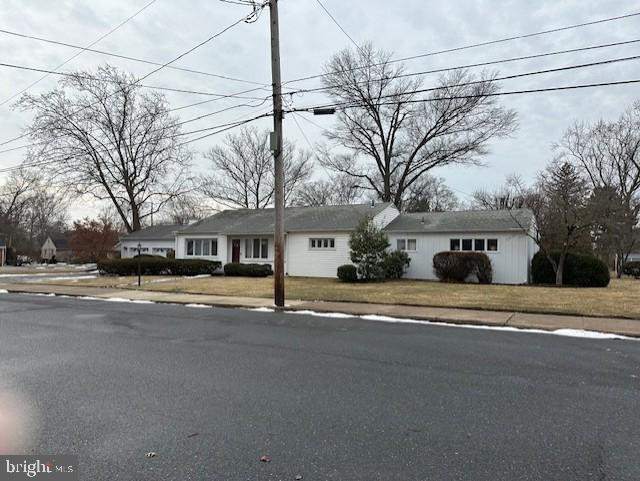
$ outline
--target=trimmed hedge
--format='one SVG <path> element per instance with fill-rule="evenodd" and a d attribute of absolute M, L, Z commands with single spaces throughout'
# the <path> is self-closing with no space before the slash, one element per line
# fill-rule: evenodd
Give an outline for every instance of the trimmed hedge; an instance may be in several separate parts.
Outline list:
<path fill-rule="evenodd" d="M 235 277 L 265 277 L 273 275 L 271 264 L 251 264 L 229 263 L 224 266 L 224 272 L 226 276 Z"/>
<path fill-rule="evenodd" d="M 610 281 L 610 275 L 609 270 L 606 264 L 594 256 L 584 254 L 568 253 L 566 257 L 563 272 L 563 285 L 582 287 L 607 287 Z M 556 276 L 553 267 L 547 258 L 545 254 L 540 251 L 534 255 L 531 264 L 532 282 L 535 284 L 555 284 L 555 280 Z M 557 263 L 560 257 L 560 252 L 555 251 L 550 254 Z"/>
<path fill-rule="evenodd" d="M 341 281 L 346 282 L 355 282 L 358 280 L 357 269 L 355 265 L 349 264 L 345 264 L 347 265 L 342 265 L 338 267 L 337 272 L 337 276 Z"/>
<path fill-rule="evenodd" d="M 388 252 L 383 256 L 382 265 L 384 272 L 385 279 L 400 279 L 405 273 L 410 264 L 411 260 L 407 252 L 398 250 Z"/>
<path fill-rule="evenodd" d="M 626 275 L 635 277 L 636 279 L 640 279 L 640 261 L 633 261 L 625 263 L 623 270 L 623 273 Z"/>
<path fill-rule="evenodd" d="M 142 256 L 135 258 L 114 259 L 97 261 L 97 269 L 101 274 L 126 276 L 129 275 L 137 275 L 138 271 L 138 262 L 140 262 L 140 270 L 142 275 L 170 275 L 191 276 L 207 274 L 214 274 L 221 266 L 221 262 L 196 259 L 169 259 L 158 256 Z"/>
<path fill-rule="evenodd" d="M 475 275 L 481 284 L 490 284 L 492 281 L 492 267 L 490 259 L 486 254 L 479 252 L 446 251 L 435 254 L 433 258 L 433 268 L 436 275 L 440 281 L 447 282 L 465 282 L 471 275 Z"/>

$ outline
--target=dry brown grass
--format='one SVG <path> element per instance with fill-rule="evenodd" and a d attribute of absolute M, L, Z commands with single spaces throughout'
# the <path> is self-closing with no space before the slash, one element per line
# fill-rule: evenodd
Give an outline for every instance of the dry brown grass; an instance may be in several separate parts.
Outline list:
<path fill-rule="evenodd" d="M 621 317 L 640 319 L 640 281 L 632 279 L 613 279 L 608 288 L 565 288 L 521 286 L 463 284 L 449 284 L 425 281 L 403 280 L 369 284 L 354 284 L 342 283 L 336 279 L 316 278 L 286 278 L 287 299 L 381 303 L 513 311 Z M 174 278 L 165 282 L 148 282 L 143 285 L 143 289 L 156 291 L 270 298 L 272 296 L 273 278 L 234 278 L 221 276 L 206 278 Z M 125 278 L 102 278 L 78 281 L 74 285 L 98 285 L 106 287 L 117 287 L 134 286 L 138 279 L 129 277 Z M 144 278 L 145 281 L 153 281 L 159 278 Z"/>

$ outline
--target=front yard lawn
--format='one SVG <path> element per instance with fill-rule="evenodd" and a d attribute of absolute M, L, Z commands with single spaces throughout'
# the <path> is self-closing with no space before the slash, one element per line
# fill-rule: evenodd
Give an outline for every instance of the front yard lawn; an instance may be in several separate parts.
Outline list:
<path fill-rule="evenodd" d="M 286 279 L 286 294 L 288 299 L 361 302 L 460 308 L 469 308 L 526 312 L 622 317 L 640 319 L 640 281 L 628 278 L 612 280 L 608 288 L 562 288 L 546 287 L 464 284 L 453 284 L 425 281 L 403 280 L 366 284 L 356 284 L 342 283 L 336 279 L 318 278 L 293 278 Z M 216 276 L 203 278 L 144 278 L 143 289 L 156 291 L 270 298 L 273 293 L 273 278 L 247 278 Z M 76 281 L 73 285 L 92 285 L 106 287 L 136 287 L 137 278 L 102 278 Z"/>

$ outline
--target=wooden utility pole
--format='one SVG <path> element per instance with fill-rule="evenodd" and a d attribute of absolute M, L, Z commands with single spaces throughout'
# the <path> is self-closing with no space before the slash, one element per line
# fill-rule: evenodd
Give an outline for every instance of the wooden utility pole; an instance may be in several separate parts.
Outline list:
<path fill-rule="evenodd" d="M 281 87 L 280 57 L 279 40 L 278 9 L 278 0 L 270 0 L 271 57 L 272 80 L 273 94 L 274 130 L 271 141 L 271 145 L 274 155 L 274 166 L 275 188 L 274 196 L 275 210 L 274 257 L 274 300 L 276 307 L 284 307 L 285 298 L 284 271 L 284 177 L 283 154 L 283 136 L 282 132 L 283 122 L 283 117 Z"/>

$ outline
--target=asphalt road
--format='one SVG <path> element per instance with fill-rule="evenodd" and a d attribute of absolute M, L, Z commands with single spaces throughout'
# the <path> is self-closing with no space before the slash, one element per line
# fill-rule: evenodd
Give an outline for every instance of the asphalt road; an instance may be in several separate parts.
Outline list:
<path fill-rule="evenodd" d="M 397 480 L 640 480 L 640 341 L 578 339 L 551 335 L 388 323 L 235 310 L 197 308 L 2 294 L 0 298 L 0 425 L 0 442 L 24 453 L 79 454 L 82 480 L 295 480 L 388 481 Z M 271 463 L 259 462 L 263 454 L 271 457 Z"/>

